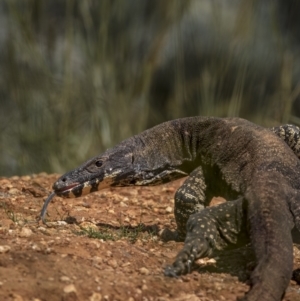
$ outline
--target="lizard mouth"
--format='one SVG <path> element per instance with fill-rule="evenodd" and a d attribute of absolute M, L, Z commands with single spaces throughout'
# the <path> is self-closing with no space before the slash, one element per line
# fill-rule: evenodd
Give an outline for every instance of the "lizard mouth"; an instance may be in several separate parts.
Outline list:
<path fill-rule="evenodd" d="M 74 183 L 70 185 L 53 190 L 55 191 L 55 192 L 58 196 L 67 197 L 71 194 L 70 193 L 74 191 L 75 190 L 77 190 L 77 188 L 81 189 L 83 185 L 81 183 L 75 182 L 77 183 Z"/>

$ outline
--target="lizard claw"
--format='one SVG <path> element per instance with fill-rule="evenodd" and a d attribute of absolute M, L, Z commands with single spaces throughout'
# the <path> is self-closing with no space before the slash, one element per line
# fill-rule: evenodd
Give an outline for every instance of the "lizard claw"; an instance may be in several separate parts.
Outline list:
<path fill-rule="evenodd" d="M 190 273 L 191 272 L 192 260 L 188 259 L 190 260 L 187 260 L 187 267 L 188 271 L 186 272 Z"/>
<path fill-rule="evenodd" d="M 167 266 L 164 271 L 164 275 L 168 277 L 178 278 L 178 276 L 175 271 L 175 268 L 172 266 Z"/>
<path fill-rule="evenodd" d="M 184 247 L 179 254 L 178 254 L 176 259 L 172 266 L 167 266 L 164 272 L 165 276 L 174 277 L 178 278 L 176 277 L 179 275 L 189 273 L 191 272 L 193 263 L 194 263 L 195 259 L 200 258 L 207 254 L 208 252 L 208 244 L 205 239 L 203 242 L 199 239 L 190 239 L 190 241 L 186 243 Z"/>
<path fill-rule="evenodd" d="M 193 261 L 189 259 L 186 261 L 182 262 L 177 260 L 174 264 L 165 268 L 164 275 L 169 277 L 178 278 L 178 275 L 184 274 L 189 272 L 190 274 Z"/>

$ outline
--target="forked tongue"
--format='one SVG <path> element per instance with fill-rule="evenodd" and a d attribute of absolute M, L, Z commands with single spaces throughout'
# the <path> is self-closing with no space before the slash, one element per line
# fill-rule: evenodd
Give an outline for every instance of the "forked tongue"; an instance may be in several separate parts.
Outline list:
<path fill-rule="evenodd" d="M 53 192 L 52 192 L 45 201 L 40 214 L 40 217 L 43 223 L 45 223 L 45 217 L 47 210 L 47 208 L 49 204 L 55 195 L 57 193 Z"/>

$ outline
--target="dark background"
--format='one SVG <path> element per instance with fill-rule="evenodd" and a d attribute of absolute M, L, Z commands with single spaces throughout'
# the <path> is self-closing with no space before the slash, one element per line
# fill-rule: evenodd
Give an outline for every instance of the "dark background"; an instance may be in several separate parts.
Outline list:
<path fill-rule="evenodd" d="M 221 116 L 240 116 L 265 126 L 287 123 L 300 124 L 300 1 L 284 0 L 124 0 L 86 0 L 82 1 L 42 0 L 21 1 L 7 0 L 0 3 L 0 175 L 5 176 L 47 172 L 65 172 L 128 137 L 165 120 L 194 115 Z"/>

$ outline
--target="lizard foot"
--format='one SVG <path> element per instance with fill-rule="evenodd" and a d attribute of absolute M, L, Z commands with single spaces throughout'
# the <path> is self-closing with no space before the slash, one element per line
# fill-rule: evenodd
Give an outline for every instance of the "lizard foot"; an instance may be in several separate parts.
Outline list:
<path fill-rule="evenodd" d="M 206 239 L 202 240 L 198 238 L 193 239 L 189 239 L 185 244 L 183 248 L 177 256 L 175 262 L 170 266 L 166 267 L 164 272 L 165 276 L 172 277 L 176 277 L 182 274 L 190 273 L 193 264 L 196 259 L 206 256 L 209 252 L 210 248 Z"/>

